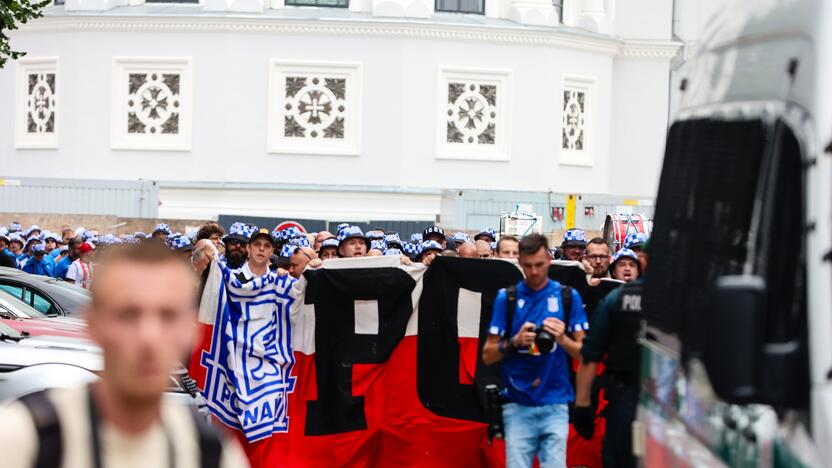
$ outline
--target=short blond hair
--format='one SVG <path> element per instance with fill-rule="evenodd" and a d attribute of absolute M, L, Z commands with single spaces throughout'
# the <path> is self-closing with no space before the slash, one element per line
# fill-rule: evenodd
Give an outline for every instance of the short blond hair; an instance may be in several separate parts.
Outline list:
<path fill-rule="evenodd" d="M 164 243 L 156 242 L 143 242 L 136 244 L 123 244 L 110 246 L 95 257 L 95 264 L 94 277 L 91 286 L 92 304 L 96 304 L 96 298 L 102 294 L 96 286 L 101 282 L 94 279 L 107 276 L 107 270 L 116 264 L 127 263 L 150 265 L 177 264 L 182 266 L 187 275 L 193 276 L 193 270 L 188 267 L 187 263 L 181 255 L 167 247 Z"/>

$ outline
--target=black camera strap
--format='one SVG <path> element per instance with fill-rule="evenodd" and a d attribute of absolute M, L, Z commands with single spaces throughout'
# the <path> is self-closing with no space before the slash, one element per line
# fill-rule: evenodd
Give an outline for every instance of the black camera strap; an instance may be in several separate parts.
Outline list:
<path fill-rule="evenodd" d="M 564 285 L 561 285 L 561 298 L 562 304 L 564 309 L 563 314 L 564 319 L 563 320 L 567 331 L 566 332 L 568 335 L 568 330 L 571 319 L 572 293 L 572 287 Z"/>
<path fill-rule="evenodd" d="M 516 308 L 517 298 L 517 285 L 512 285 L 506 288 L 506 294 L 507 298 L 506 307 L 506 323 L 504 335 L 506 342 L 506 346 L 508 346 L 512 337 L 511 330 L 513 323 L 513 319 Z M 572 287 L 561 284 L 561 301 L 564 309 L 563 314 L 564 319 L 563 322 L 568 330 L 571 319 L 572 293 Z"/>
<path fill-rule="evenodd" d="M 511 332 L 517 300 L 517 288 L 516 284 L 506 288 L 507 303 L 506 304 L 506 323 L 504 335 L 504 340 L 505 338 L 507 348 L 511 341 Z"/>

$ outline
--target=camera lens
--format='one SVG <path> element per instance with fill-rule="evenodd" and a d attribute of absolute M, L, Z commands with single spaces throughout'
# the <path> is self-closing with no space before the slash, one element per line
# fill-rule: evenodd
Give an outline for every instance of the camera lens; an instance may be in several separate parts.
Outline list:
<path fill-rule="evenodd" d="M 546 354 L 550 353 L 554 347 L 555 341 L 554 337 L 548 332 L 543 329 L 542 325 L 537 327 L 535 331 L 536 335 L 535 339 L 535 343 L 537 347 L 541 353 Z"/>

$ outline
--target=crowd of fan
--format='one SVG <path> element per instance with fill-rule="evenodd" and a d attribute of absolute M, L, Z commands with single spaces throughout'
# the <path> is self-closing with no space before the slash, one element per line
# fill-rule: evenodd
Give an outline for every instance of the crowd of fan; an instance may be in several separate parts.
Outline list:
<path fill-rule="evenodd" d="M 53 277 L 73 282 L 80 287 L 89 289 L 93 274 L 95 252 L 115 244 L 161 241 L 191 261 L 198 272 L 203 272 L 213 255 L 204 255 L 207 246 L 213 244 L 221 258 L 231 269 L 242 268 L 250 256 L 250 244 L 259 239 L 268 258 L 269 268 L 298 277 L 311 262 L 315 266 L 326 259 L 368 256 L 398 256 L 405 265 L 414 262 L 429 265 L 437 255 L 476 258 L 517 258 L 519 253 L 519 239 L 510 235 L 498 236 L 493 228 L 485 228 L 472 237 L 463 232 L 446 233 L 442 227 L 434 225 L 403 240 L 398 233 L 375 228 L 365 233 L 357 226 L 344 223 L 337 226 L 337 232 L 304 233 L 295 227 L 272 231 L 246 223 L 234 222 L 228 232 L 216 222 L 208 222 L 191 236 L 172 231 L 166 223 L 158 224 L 151 233 L 137 232 L 118 236 L 110 233 L 102 234 L 94 230 L 64 228 L 60 233 L 42 229 L 35 224 L 23 230 L 19 222 L 13 222 L 7 227 L 0 227 L 0 266 L 16 268 L 29 273 Z M 644 242 L 644 234 L 632 234 L 614 259 L 604 239 L 596 238 L 587 242 L 583 229 L 571 229 L 565 232 L 563 243 L 552 251 L 552 258 L 582 262 L 591 282 L 610 275 L 609 266 L 620 257 L 638 260 L 636 253 L 627 248 Z"/>

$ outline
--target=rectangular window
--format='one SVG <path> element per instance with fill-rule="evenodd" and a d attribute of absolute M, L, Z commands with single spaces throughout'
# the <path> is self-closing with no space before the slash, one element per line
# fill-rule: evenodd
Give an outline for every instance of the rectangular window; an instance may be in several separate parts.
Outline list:
<path fill-rule="evenodd" d="M 446 12 L 463 13 L 484 14 L 485 11 L 484 0 L 436 0 L 435 7 L 436 11 Z"/>
<path fill-rule="evenodd" d="M 60 95 L 59 88 L 60 78 L 58 72 L 58 59 L 54 57 L 26 57 L 16 61 L 17 68 L 16 125 L 16 148 L 23 148 L 56 149 L 58 141 Z"/>
<path fill-rule="evenodd" d="M 561 113 L 560 144 L 561 152 L 560 164 L 587 166 L 592 166 L 593 160 L 591 141 L 593 137 L 592 126 L 592 120 L 593 97 L 596 78 L 566 75 L 563 78 Z"/>
<path fill-rule="evenodd" d="M 677 334 L 683 340 L 683 352 L 687 355 L 702 349 L 702 340 L 708 340 L 708 328 L 714 325 L 701 320 L 702 311 L 711 295 L 713 285 L 719 276 L 741 274 L 746 261 L 748 241 L 761 166 L 771 130 L 762 120 L 724 121 L 710 118 L 676 122 L 669 131 L 657 202 L 650 248 L 649 272 L 646 276 L 643 299 L 648 323 L 666 333 Z"/>
<path fill-rule="evenodd" d="M 114 98 L 111 103 L 111 145 L 112 149 L 189 151 L 191 144 L 192 97 L 191 74 L 191 59 L 187 57 L 113 57 L 113 76 Z"/>
<path fill-rule="evenodd" d="M 284 5 L 293 6 L 314 6 L 319 7 L 342 8 L 346 8 L 350 5 L 348 0 L 286 0 Z"/>
<path fill-rule="evenodd" d="M 270 92 L 268 130 L 268 151 L 276 153 L 343 155 L 359 155 L 361 135 L 361 64 L 345 62 L 297 62 L 272 60 L 270 70 Z"/>
<path fill-rule="evenodd" d="M 437 101 L 436 139 L 437 145 L 436 159 L 453 159 L 509 161 L 509 150 L 511 91 L 511 71 L 498 69 L 490 70 L 440 67 Z"/>

